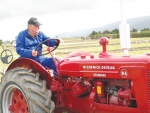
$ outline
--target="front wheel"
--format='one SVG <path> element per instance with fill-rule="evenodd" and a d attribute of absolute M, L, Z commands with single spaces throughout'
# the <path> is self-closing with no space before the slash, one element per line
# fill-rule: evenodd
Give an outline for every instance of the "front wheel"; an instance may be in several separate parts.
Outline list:
<path fill-rule="evenodd" d="M 33 73 L 32 70 L 28 70 L 25 68 L 14 68 L 5 73 L 6 74 L 2 77 L 0 85 L 0 95 L 1 109 L 2 113 L 53 113 L 54 111 L 55 106 L 53 101 L 51 99 L 51 95 L 52 95 L 51 91 L 46 88 L 46 81 L 44 80 L 40 80 L 39 78 L 40 74 L 38 73 Z"/>

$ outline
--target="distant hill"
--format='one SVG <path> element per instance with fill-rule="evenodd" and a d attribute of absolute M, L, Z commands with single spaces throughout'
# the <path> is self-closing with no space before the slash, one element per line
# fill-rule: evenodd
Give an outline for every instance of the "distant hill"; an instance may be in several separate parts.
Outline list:
<path fill-rule="evenodd" d="M 95 32 L 99 31 L 104 32 L 102 31 L 108 30 L 110 31 L 116 28 L 120 29 L 119 28 L 119 24 L 122 22 L 120 21 L 118 21 L 113 23 L 100 27 L 93 28 L 80 30 L 73 32 L 67 32 L 59 34 L 57 34 L 57 36 L 62 37 L 78 37 L 85 36 L 85 34 L 88 35 L 93 31 L 97 31 Z M 141 17 L 135 18 L 127 19 L 127 23 L 130 24 L 130 29 L 133 30 L 131 29 L 135 28 L 139 31 L 145 28 L 149 28 L 150 30 L 150 16 L 143 16 L 145 17 Z"/>

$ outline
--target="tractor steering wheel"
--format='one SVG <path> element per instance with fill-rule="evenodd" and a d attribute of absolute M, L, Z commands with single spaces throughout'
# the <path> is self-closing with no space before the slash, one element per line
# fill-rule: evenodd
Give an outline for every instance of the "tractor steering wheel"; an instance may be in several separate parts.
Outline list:
<path fill-rule="evenodd" d="M 56 48 L 57 50 L 58 45 L 59 46 L 59 42 L 56 46 L 50 48 L 52 49 L 49 50 L 49 45 L 47 49 L 48 50 L 44 50 L 49 52 L 47 52 L 43 54 L 38 54 L 38 56 L 46 55 L 50 53 L 51 52 L 53 52 Z M 46 42 L 51 40 L 57 40 L 55 39 L 49 39 L 45 40 L 38 45 L 35 49 L 36 52 L 38 48 L 39 47 Z M 47 42 L 49 43 L 51 42 Z"/>
<path fill-rule="evenodd" d="M 13 60 L 13 56 L 12 52 L 8 49 L 6 49 L 1 52 L 1 56 L 0 57 L 2 62 L 6 64 L 8 64 Z"/>

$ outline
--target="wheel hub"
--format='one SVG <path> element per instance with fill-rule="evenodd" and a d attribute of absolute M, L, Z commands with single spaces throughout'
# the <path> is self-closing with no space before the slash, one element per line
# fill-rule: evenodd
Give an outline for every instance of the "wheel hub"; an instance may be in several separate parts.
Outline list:
<path fill-rule="evenodd" d="M 12 113 L 29 113 L 28 109 L 28 105 L 24 96 L 22 92 L 17 89 L 13 89 L 12 92 L 13 93 L 12 98 L 11 105 L 9 105 L 9 111 Z"/>

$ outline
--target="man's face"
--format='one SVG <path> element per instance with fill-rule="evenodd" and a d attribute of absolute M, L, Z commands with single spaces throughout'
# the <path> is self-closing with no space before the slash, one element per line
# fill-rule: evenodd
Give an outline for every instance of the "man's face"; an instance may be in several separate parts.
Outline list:
<path fill-rule="evenodd" d="M 29 25 L 28 28 L 30 35 L 34 36 L 38 34 L 40 27 L 40 26 Z"/>

